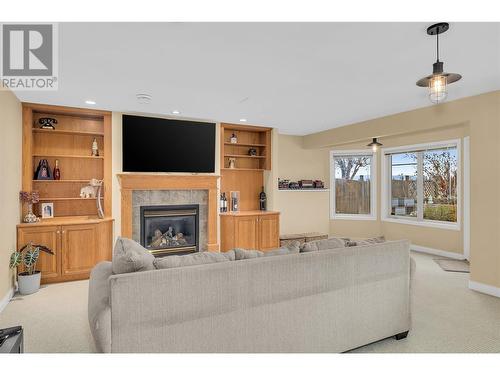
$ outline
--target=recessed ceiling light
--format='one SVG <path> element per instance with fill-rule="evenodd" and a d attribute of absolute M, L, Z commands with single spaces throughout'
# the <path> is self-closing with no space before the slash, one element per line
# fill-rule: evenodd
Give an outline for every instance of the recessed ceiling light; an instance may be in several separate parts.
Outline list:
<path fill-rule="evenodd" d="M 173 110 L 172 113 L 172 114 L 177 115 L 181 113 L 181 112 L 177 110 Z"/>
<path fill-rule="evenodd" d="M 85 103 L 89 105 L 95 105 L 96 103 L 95 101 L 91 100 L 86 100 Z"/>
<path fill-rule="evenodd" d="M 247 119 L 243 118 L 242 118 L 238 121 L 243 122 L 247 122 Z"/>
<path fill-rule="evenodd" d="M 139 103 L 142 104 L 148 104 L 151 102 L 152 98 L 152 96 L 148 94 L 140 93 L 141 94 L 136 94 L 136 97 Z"/>

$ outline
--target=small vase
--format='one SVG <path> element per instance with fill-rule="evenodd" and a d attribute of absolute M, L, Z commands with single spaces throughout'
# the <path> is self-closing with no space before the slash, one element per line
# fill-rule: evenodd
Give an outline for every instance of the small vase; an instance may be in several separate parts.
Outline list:
<path fill-rule="evenodd" d="M 28 203 L 28 212 L 25 216 L 23 221 L 26 223 L 34 223 L 38 221 L 39 220 L 36 215 L 33 214 L 33 205 L 32 203 Z"/>

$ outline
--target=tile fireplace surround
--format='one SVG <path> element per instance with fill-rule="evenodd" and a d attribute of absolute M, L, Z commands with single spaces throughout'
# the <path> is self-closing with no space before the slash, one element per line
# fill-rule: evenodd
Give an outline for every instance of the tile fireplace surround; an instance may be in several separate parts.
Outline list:
<path fill-rule="evenodd" d="M 140 241 L 139 222 L 139 210 L 141 205 L 182 204 L 200 204 L 200 250 L 219 251 L 219 244 L 217 238 L 217 181 L 220 176 L 206 175 L 202 176 L 192 175 L 130 174 L 117 174 L 121 188 L 121 228 L 122 236 Z"/>
<path fill-rule="evenodd" d="M 132 239 L 140 243 L 141 241 L 141 217 L 140 210 L 141 206 L 149 206 L 192 205 L 190 204 L 199 205 L 199 239 L 200 251 L 206 251 L 208 242 L 206 237 L 207 231 L 207 210 L 208 194 L 206 190 L 134 190 L 132 194 Z"/>

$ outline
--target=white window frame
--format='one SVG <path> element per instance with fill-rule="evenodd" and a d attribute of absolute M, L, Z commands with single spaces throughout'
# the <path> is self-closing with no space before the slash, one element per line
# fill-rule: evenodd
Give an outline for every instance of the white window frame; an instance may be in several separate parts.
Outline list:
<path fill-rule="evenodd" d="M 366 150 L 331 150 L 330 153 L 330 219 L 335 220 L 377 220 L 377 154 L 378 153 Z M 340 156 L 344 157 L 347 156 L 371 156 L 370 175 L 370 214 L 340 214 L 336 213 L 335 200 L 335 194 L 336 190 L 335 181 L 335 165 L 334 158 Z"/>
<path fill-rule="evenodd" d="M 462 169 L 461 140 L 457 139 L 444 141 L 418 144 L 391 148 L 381 148 L 381 155 L 382 171 L 381 176 L 382 180 L 381 189 L 382 198 L 381 207 L 381 221 L 428 227 L 458 231 L 461 229 L 462 203 Z M 390 216 L 389 203 L 391 201 L 391 180 L 390 182 L 391 170 L 390 159 L 387 154 L 419 151 L 427 149 L 437 149 L 447 147 L 456 147 L 457 151 L 457 222 L 454 223 L 442 221 L 423 219 L 423 210 L 418 210 L 418 218 Z M 423 204 L 423 192 L 422 177 L 417 180 L 417 204 Z M 419 174 L 422 173 L 422 156 L 417 159 Z"/>

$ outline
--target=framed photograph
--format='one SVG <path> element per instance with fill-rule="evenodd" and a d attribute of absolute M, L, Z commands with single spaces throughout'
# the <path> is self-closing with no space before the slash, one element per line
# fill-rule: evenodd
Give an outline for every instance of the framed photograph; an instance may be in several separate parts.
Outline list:
<path fill-rule="evenodd" d="M 42 203 L 41 206 L 41 210 L 42 218 L 46 219 L 47 218 L 53 218 L 54 216 L 54 210 L 53 203 Z"/>

